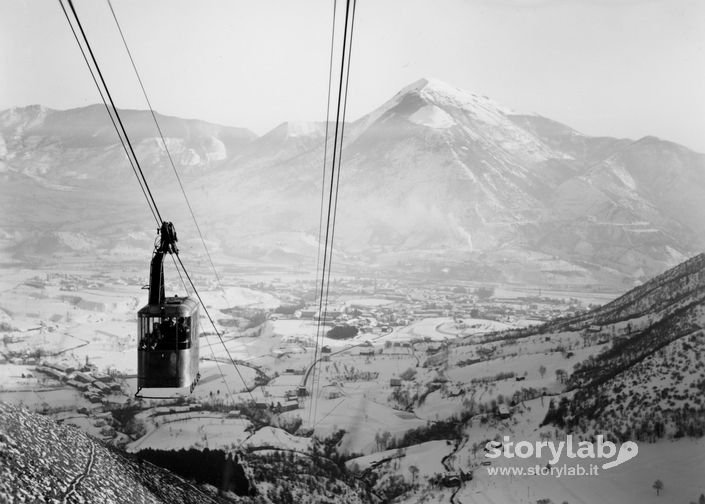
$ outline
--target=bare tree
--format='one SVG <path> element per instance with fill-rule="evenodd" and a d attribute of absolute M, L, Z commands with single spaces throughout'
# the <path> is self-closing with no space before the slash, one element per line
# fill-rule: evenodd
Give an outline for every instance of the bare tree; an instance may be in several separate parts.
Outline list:
<path fill-rule="evenodd" d="M 660 491 L 662 490 L 664 486 L 662 481 L 660 480 L 656 480 L 652 486 L 656 491 L 657 492 L 657 496 L 660 495 Z"/>
<path fill-rule="evenodd" d="M 556 373 L 556 378 L 558 382 L 562 384 L 565 383 L 565 382 L 567 378 L 567 374 L 565 370 L 561 369 L 557 369 L 555 373 Z"/>
<path fill-rule="evenodd" d="M 411 474 L 412 478 L 412 486 L 415 486 L 416 477 L 417 477 L 419 471 L 418 467 L 414 465 L 410 465 L 408 469 Z"/>

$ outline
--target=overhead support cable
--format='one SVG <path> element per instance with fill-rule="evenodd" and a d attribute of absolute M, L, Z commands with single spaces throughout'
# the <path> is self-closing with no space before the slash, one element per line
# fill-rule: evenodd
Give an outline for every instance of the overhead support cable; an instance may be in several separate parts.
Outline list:
<path fill-rule="evenodd" d="M 322 245 L 323 221 L 325 194 L 325 185 L 328 155 L 329 126 L 330 120 L 331 96 L 333 67 L 333 63 L 335 36 L 335 30 L 337 7 L 337 0 L 333 1 L 332 27 L 330 50 L 327 99 L 326 104 L 326 113 L 324 143 L 324 151 L 322 167 L 320 204 L 319 215 L 318 249 L 317 254 L 315 285 L 318 285 L 318 274 L 320 267 Z M 311 379 L 314 384 L 316 377 L 315 368 L 316 360 L 319 354 L 319 347 L 320 343 L 317 331 L 314 336 L 315 344 L 314 353 L 311 362 L 312 374 Z M 311 413 L 313 408 L 309 408 L 308 417 L 309 423 L 311 419 Z M 316 296 L 313 301 L 315 301 L 320 296 Z"/>
<path fill-rule="evenodd" d="M 116 14 L 112 5 L 111 0 L 107 0 L 108 5 L 118 30 L 125 49 L 136 77 L 138 81 L 143 95 L 150 111 L 151 116 L 155 125 L 173 171 L 197 231 L 201 242 L 205 251 L 213 273 L 227 303 L 227 297 L 220 278 L 216 269 L 210 253 L 190 202 L 168 146 L 151 102 L 149 98 L 133 57 Z"/>
<path fill-rule="evenodd" d="M 204 338 L 209 347 L 210 351 L 219 373 L 224 383 L 228 393 L 228 397 L 230 397 L 233 401 L 233 395 L 224 373 L 221 368 L 220 363 L 217 359 L 211 343 L 207 336 L 205 336 L 202 325 L 200 320 L 197 321 L 200 330 L 200 334 L 204 335 Z M 171 255 L 172 260 L 175 268 L 179 276 L 182 285 L 187 295 L 189 290 L 184 280 L 183 276 L 173 255 Z"/>
<path fill-rule="evenodd" d="M 135 176 L 136 176 L 138 183 L 158 227 L 162 224 L 144 187 L 142 180 L 139 175 L 136 167 L 114 117 L 105 97 L 104 92 L 99 84 L 85 50 L 80 40 L 62 0 L 58 0 L 60 5 L 84 60 L 103 104 L 114 128 Z"/>
<path fill-rule="evenodd" d="M 106 109 L 126 153 L 131 166 L 159 228 L 163 221 L 155 200 L 131 143 L 130 139 L 97 61 L 72 0 L 66 0 L 73 16 L 75 22 L 81 34 L 82 43 L 79 38 L 69 14 L 64 5 L 63 0 L 58 0 L 86 63 Z M 255 400 L 236 364 L 225 344 L 214 322 L 184 265 L 177 253 L 179 263 L 214 330 L 223 345 L 230 360 L 248 392 L 253 400 Z M 86 53 L 86 48 L 90 57 L 90 61 Z M 94 69 L 98 76 L 96 80 Z"/>
<path fill-rule="evenodd" d="M 195 214 L 177 169 L 167 142 L 143 82 L 121 26 L 114 9 L 111 0 L 106 0 L 119 33 L 124 47 L 146 102 L 170 164 L 188 209 L 193 221 L 219 288 L 223 295 L 224 301 L 228 302 L 227 295 L 208 248 L 201 229 L 196 218 Z M 220 371 L 220 366 L 213 353 L 213 356 Z M 221 371 L 221 373 L 228 389 L 227 381 Z M 206 335 L 206 340 L 209 346 L 211 345 Z M 223 342 L 226 352 L 228 351 Z"/>
<path fill-rule="evenodd" d="M 204 308 L 205 313 L 225 350 L 229 359 L 247 390 L 252 400 L 255 400 L 250 389 L 248 387 L 240 371 L 224 341 L 221 334 L 217 329 L 214 321 L 205 307 L 205 305 L 192 280 L 179 256 L 177 254 L 177 258 L 194 292 L 200 303 Z"/>
<path fill-rule="evenodd" d="M 73 4 L 73 0 L 67 0 L 69 6 L 72 12 L 84 42 L 92 61 L 104 90 L 109 101 L 118 124 L 131 154 L 135 162 L 135 164 L 144 185 L 148 198 L 152 205 L 160 223 L 164 221 L 162 218 L 137 157 L 135 153 L 125 127 L 121 119 L 114 101 L 106 83 L 103 75 L 98 64 L 94 53 L 83 28 L 83 26 Z"/>
<path fill-rule="evenodd" d="M 322 330 L 325 326 L 328 313 L 328 303 L 330 288 L 330 273 L 332 262 L 334 233 L 338 199 L 344 130 L 344 121 L 347 104 L 350 65 L 356 4 L 356 0 L 346 0 L 344 31 L 337 99 L 335 126 L 328 198 L 322 270 L 320 288 L 319 312 L 317 328 L 317 343 L 322 339 Z M 312 380 L 311 405 L 313 410 L 314 424 L 317 414 L 317 391 L 319 387 L 315 379 Z M 314 359 L 314 371 L 319 362 L 317 344 Z"/>

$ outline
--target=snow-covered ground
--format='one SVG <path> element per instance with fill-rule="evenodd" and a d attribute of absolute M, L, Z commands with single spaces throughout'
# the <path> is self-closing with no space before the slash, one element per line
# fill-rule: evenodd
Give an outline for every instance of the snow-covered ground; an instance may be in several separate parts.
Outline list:
<path fill-rule="evenodd" d="M 388 431 L 393 436 L 399 436 L 408 430 L 425 425 L 425 421 L 410 414 L 392 409 L 390 406 L 375 401 L 370 397 L 374 392 L 375 384 L 362 384 L 352 389 L 348 386 L 344 387 L 346 395 L 333 399 L 319 398 L 312 407 L 311 400 L 307 401 L 302 412 L 298 413 L 304 421 L 304 426 L 313 426 L 317 435 L 325 438 L 339 429 L 345 429 L 346 433 L 341 443 L 340 450 L 345 453 L 371 453 L 378 449 L 374 437 Z"/>
<path fill-rule="evenodd" d="M 426 318 L 387 332 L 366 332 L 344 341 L 325 337 L 326 326 L 318 335 L 316 321 L 282 317 L 266 322 L 258 331 L 240 332 L 226 326 L 222 332 L 224 346 L 216 335 L 203 335 L 200 340 L 200 381 L 190 399 L 206 404 L 210 401 L 233 406 L 250 399 L 267 404 L 286 403 L 286 396 L 305 383 L 314 395 L 299 399 L 299 407 L 281 414 L 273 425 L 299 421 L 320 439 L 345 429 L 339 449 L 343 453 L 364 454 L 348 463 L 362 469 L 390 471 L 426 486 L 407 501 L 447 502 L 452 490 L 427 487 L 428 478 L 453 470 L 474 471 L 474 478 L 457 493 L 455 502 L 472 503 L 534 502 L 545 497 L 557 503 L 618 502 L 691 502 L 705 492 L 700 475 L 705 474 L 705 443 L 695 440 L 640 445 L 638 458 L 594 477 L 491 476 L 484 465 L 484 442 L 506 434 L 517 440 L 535 440 L 556 430 L 538 426 L 545 416 L 550 398 L 530 400 L 512 410 L 512 417 L 498 422 L 492 414 L 476 416 L 466 424 L 461 440 L 433 440 L 400 450 L 380 451 L 382 435 L 399 441 L 406 432 L 464 413 L 471 404 L 488 407 L 501 396 L 505 402 L 522 389 L 558 394 L 563 390 L 556 371 L 572 371 L 575 365 L 601 350 L 606 343 L 586 342 L 578 331 L 483 344 L 483 334 L 510 327 L 504 323 L 480 319 Z M 100 372 L 116 370 L 129 376 L 122 382 L 124 402 L 136 389 L 136 312 L 146 301 L 139 273 L 107 276 L 73 273 L 66 277 L 19 270 L 0 281 L 0 321 L 5 328 L 2 351 L 28 358 L 40 348 L 40 360 L 75 366 L 94 364 Z M 147 433 L 129 444 L 128 449 L 232 448 L 237 447 L 311 451 L 313 439 L 290 434 L 277 427 L 265 427 L 252 434 L 250 421 L 225 413 L 198 411 L 157 415 L 150 408 L 137 416 Z M 101 406 L 89 402 L 77 389 L 35 371 L 36 364 L 0 363 L 0 401 L 21 403 L 35 409 L 54 408 L 73 410 L 58 414 L 64 420 L 98 437 L 106 435 L 95 414 L 76 414 L 75 409 L 95 410 Z M 227 318 L 227 308 L 271 309 L 280 303 L 274 295 L 241 287 L 226 287 L 225 293 L 212 288 L 201 293 L 208 307 L 220 318 Z M 376 308 L 390 303 L 382 298 L 349 296 L 341 302 L 363 308 Z M 167 389 L 154 395 L 189 396 L 188 390 Z M 258 372 L 272 379 L 266 386 L 254 386 Z M 657 498 L 652 484 L 657 478 L 664 482 L 663 494 Z M 520 290 L 496 290 L 495 295 L 520 295 Z M 493 460 L 489 467 L 509 467 L 506 460 Z M 630 321 L 633 329 L 649 322 L 644 318 Z M 421 402 L 404 403 L 405 399 L 424 396 Z M 142 401 L 142 407 L 156 406 L 159 401 Z M 314 372 L 309 372 L 316 357 L 320 359 Z M 625 324 L 617 324 L 615 332 L 623 332 Z M 201 329 L 212 333 L 204 322 Z M 239 364 L 236 371 L 230 357 Z M 325 345 L 331 352 L 320 353 Z"/>
<path fill-rule="evenodd" d="M 279 300 L 270 294 L 242 287 L 226 287 L 222 290 L 215 290 L 199 292 L 204 303 L 210 308 L 217 309 L 235 307 L 244 307 L 264 309 L 273 309 L 280 305 Z"/>
<path fill-rule="evenodd" d="M 596 502 L 630 504 L 686 503 L 696 501 L 705 490 L 705 481 L 702 476 L 705 472 L 705 440 L 660 441 L 654 444 L 640 444 L 637 458 L 607 470 L 599 470 L 598 476 L 512 476 L 488 475 L 488 467 L 481 466 L 475 470 L 475 478 L 462 489 L 457 496 L 459 502 L 480 504 L 513 503 L 535 503 L 538 499 L 549 498 L 554 503 L 588 504 Z M 664 486 L 659 497 L 653 487 L 655 480 L 661 480 Z M 512 467 L 528 467 L 534 461 L 517 463 L 515 458 Z M 510 464 L 500 463 L 506 467 Z"/>
<path fill-rule="evenodd" d="M 194 449 L 229 449 L 238 447 L 251 435 L 245 430 L 251 425 L 248 420 L 237 418 L 228 418 L 223 414 L 205 411 L 203 412 L 193 412 L 187 415 L 166 415 L 153 417 L 149 423 L 149 429 L 145 435 L 127 446 L 128 451 L 133 452 L 148 448 L 165 450 Z"/>
<path fill-rule="evenodd" d="M 347 469 L 356 469 L 361 472 L 388 459 L 393 466 L 395 460 L 398 460 L 398 465 L 395 469 L 400 473 L 409 477 L 409 466 L 415 466 L 419 471 L 419 477 L 426 479 L 438 473 L 446 472 L 441 460 L 452 453 L 454 448 L 453 443 L 442 441 L 430 441 L 399 450 L 387 450 L 352 459 L 346 462 Z"/>
<path fill-rule="evenodd" d="M 252 448 L 256 448 L 263 447 L 297 451 L 307 453 L 311 451 L 312 447 L 312 439 L 292 435 L 281 429 L 270 427 L 264 427 L 245 440 L 243 445 Z"/>
<path fill-rule="evenodd" d="M 435 317 L 420 320 L 398 330 L 385 339 L 405 340 L 409 340 L 429 338 L 435 341 L 441 341 L 450 339 L 454 339 L 460 336 L 466 336 L 485 333 L 493 331 L 499 331 L 513 327 L 505 323 L 491 320 L 481 319 L 464 319 L 462 325 L 455 322 L 452 318 L 446 317 Z"/>

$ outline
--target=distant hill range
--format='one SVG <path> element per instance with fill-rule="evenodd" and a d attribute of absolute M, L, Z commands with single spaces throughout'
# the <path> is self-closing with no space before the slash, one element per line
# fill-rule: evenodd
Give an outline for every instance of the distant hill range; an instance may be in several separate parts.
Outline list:
<path fill-rule="evenodd" d="M 705 155 L 651 136 L 635 140 L 588 136 L 543 116 L 513 112 L 488 98 L 434 80 L 422 79 L 401 90 L 386 103 L 346 127 L 335 239 L 340 262 L 419 272 L 447 272 L 458 277 L 562 285 L 608 284 L 625 288 L 661 272 L 705 249 Z M 98 105 L 63 112 L 32 106 L 0 111 L 1 246 L 18 258 L 41 257 L 58 253 L 86 253 L 80 247 L 127 254 L 151 242 L 154 223 L 104 109 Z M 167 143 L 206 238 L 221 261 L 233 256 L 314 267 L 318 231 L 326 123 L 285 123 L 260 137 L 247 130 L 158 115 Z M 174 222 L 192 253 L 202 253 L 195 229 L 149 112 L 125 110 L 122 116 L 163 215 Z"/>

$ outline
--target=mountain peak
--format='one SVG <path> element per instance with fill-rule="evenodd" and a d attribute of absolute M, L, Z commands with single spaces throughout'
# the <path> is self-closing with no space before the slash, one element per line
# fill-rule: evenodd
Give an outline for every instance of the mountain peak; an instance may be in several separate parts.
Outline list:
<path fill-rule="evenodd" d="M 432 77 L 428 78 L 424 77 L 411 84 L 410 87 L 415 87 L 420 90 L 424 89 L 433 90 L 439 92 L 444 92 L 448 94 L 458 93 L 456 92 L 468 93 L 468 92 L 451 85 L 444 81 L 440 79 Z"/>
<path fill-rule="evenodd" d="M 412 94 L 417 96 L 429 103 L 441 107 L 448 107 L 470 111 L 491 111 L 505 115 L 517 114 L 512 110 L 486 96 L 477 94 L 457 87 L 449 84 L 437 78 L 428 78 L 424 77 L 403 88 L 394 98 L 399 99 L 405 96 Z"/>
<path fill-rule="evenodd" d="M 281 123 L 274 128 L 263 135 L 263 138 L 277 138 L 281 139 L 294 138 L 322 138 L 325 133 L 325 122 L 303 121 L 287 121 Z"/>
<path fill-rule="evenodd" d="M 400 96 L 412 93 L 417 93 L 419 94 L 424 92 L 445 95 L 451 95 L 460 93 L 465 94 L 471 94 L 436 78 L 429 78 L 423 77 L 401 89 L 397 94 Z"/>

